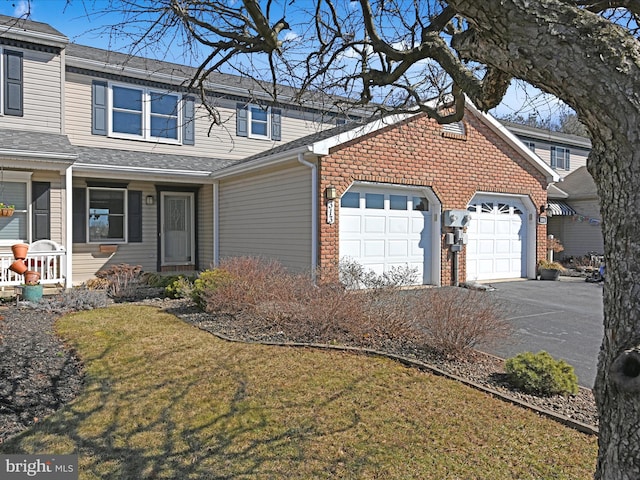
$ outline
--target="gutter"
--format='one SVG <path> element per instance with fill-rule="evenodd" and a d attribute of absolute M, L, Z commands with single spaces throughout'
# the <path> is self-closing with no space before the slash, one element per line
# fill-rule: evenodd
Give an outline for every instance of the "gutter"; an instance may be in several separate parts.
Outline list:
<path fill-rule="evenodd" d="M 318 171 L 317 164 L 304 160 L 304 153 L 298 153 L 297 158 L 299 163 L 310 168 L 311 168 L 311 207 L 312 211 L 311 240 L 311 274 L 313 280 L 315 283 L 318 265 L 317 259 L 318 247 Z"/>

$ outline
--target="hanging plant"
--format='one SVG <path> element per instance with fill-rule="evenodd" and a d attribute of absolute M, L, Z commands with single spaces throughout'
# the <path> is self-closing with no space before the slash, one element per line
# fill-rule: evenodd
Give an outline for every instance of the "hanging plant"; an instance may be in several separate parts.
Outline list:
<path fill-rule="evenodd" d="M 1 202 L 0 203 L 0 216 L 9 217 L 13 215 L 15 210 L 15 205 L 7 205 Z"/>

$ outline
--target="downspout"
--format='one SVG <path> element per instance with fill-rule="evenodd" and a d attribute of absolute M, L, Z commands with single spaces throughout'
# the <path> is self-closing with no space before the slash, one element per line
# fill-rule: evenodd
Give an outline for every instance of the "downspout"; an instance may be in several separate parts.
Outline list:
<path fill-rule="evenodd" d="M 311 234 L 312 238 L 311 245 L 311 263 L 312 277 L 315 282 L 318 266 L 317 258 L 318 248 L 318 186 L 317 182 L 318 178 L 318 172 L 316 164 L 308 161 L 303 158 L 304 153 L 298 153 L 298 159 L 299 163 L 310 168 L 311 168 L 311 211 L 312 219 Z"/>
<path fill-rule="evenodd" d="M 219 183 L 217 180 L 213 185 L 213 253 L 213 263 L 215 267 L 219 266 Z"/>
<path fill-rule="evenodd" d="M 73 205 L 72 166 L 69 166 L 65 172 L 65 208 L 65 247 L 66 251 L 65 264 L 65 288 L 70 289 L 73 285 L 72 270 L 73 264 L 72 260 L 73 250 L 72 246 L 73 242 Z"/>

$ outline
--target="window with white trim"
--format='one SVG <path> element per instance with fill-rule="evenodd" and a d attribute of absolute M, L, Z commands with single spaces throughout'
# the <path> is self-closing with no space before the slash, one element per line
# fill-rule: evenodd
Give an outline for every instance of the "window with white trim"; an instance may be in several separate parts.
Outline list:
<path fill-rule="evenodd" d="M 570 170 L 570 153 L 569 149 L 563 147 L 553 146 L 551 148 L 551 157 L 550 159 L 551 163 L 551 167 L 555 169 Z"/>
<path fill-rule="evenodd" d="M 88 217 L 87 226 L 89 243 L 102 243 L 106 242 L 115 243 L 123 243 L 127 241 L 127 190 L 123 188 L 88 187 L 87 191 L 88 199 L 87 203 L 88 207 Z"/>
<path fill-rule="evenodd" d="M 176 143 L 181 141 L 180 98 L 178 94 L 127 85 L 110 84 L 109 93 L 110 98 L 109 125 L 109 135 L 116 137 L 158 141 L 170 143 Z"/>
<path fill-rule="evenodd" d="M 527 148 L 533 152 L 535 152 L 535 143 L 531 141 L 529 141 L 523 140 L 522 142 Z"/>
<path fill-rule="evenodd" d="M 269 107 L 265 108 L 251 104 L 248 109 L 249 138 L 260 138 L 269 139 L 271 130 L 271 108 Z"/>
<path fill-rule="evenodd" d="M 0 245 L 5 246 L 20 242 L 30 242 L 30 217 L 29 213 L 30 183 L 31 173 L 23 172 L 9 172 L 5 171 L 0 173 L 0 202 L 6 206 L 15 208 L 10 216 L 0 216 Z"/>

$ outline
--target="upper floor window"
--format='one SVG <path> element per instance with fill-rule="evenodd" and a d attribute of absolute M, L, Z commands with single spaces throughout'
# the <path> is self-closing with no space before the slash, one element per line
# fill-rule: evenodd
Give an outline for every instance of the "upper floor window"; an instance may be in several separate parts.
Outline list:
<path fill-rule="evenodd" d="M 140 140 L 159 141 L 166 143 L 180 143 L 193 145 L 195 141 L 194 132 L 194 97 L 182 97 L 178 94 L 159 91 L 148 88 L 121 84 L 108 84 L 104 82 L 94 81 L 92 95 L 92 133 L 98 135 L 106 135 L 120 138 Z"/>
<path fill-rule="evenodd" d="M 523 140 L 522 142 L 527 148 L 533 152 L 535 152 L 535 143 L 530 141 L 525 141 Z"/>
<path fill-rule="evenodd" d="M 266 107 L 255 105 L 237 104 L 236 114 L 237 134 L 239 136 L 277 141 L 281 139 L 281 110 L 270 107 Z"/>
<path fill-rule="evenodd" d="M 0 114 L 18 116 L 23 116 L 23 53 L 0 48 L 0 76 L 2 80 L 0 83 Z"/>
<path fill-rule="evenodd" d="M 570 170 L 570 153 L 569 149 L 562 147 L 552 146 L 551 149 L 550 162 L 552 168 L 557 169 Z"/>

